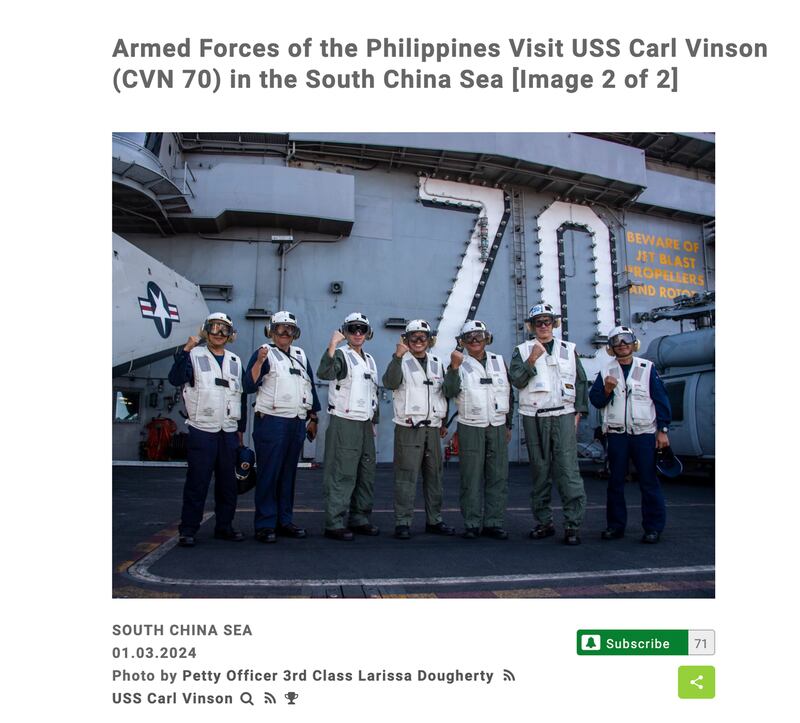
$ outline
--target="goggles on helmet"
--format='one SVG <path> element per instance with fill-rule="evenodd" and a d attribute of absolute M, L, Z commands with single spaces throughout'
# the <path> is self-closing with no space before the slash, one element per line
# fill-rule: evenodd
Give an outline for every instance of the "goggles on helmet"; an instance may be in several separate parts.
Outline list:
<path fill-rule="evenodd" d="M 368 333 L 369 327 L 363 324 L 357 323 L 350 323 L 345 326 L 345 329 L 348 334 L 356 334 L 365 335 Z"/>
<path fill-rule="evenodd" d="M 406 335 L 406 339 L 408 343 L 414 343 L 427 342 L 429 339 L 429 334 L 426 332 L 412 332 Z"/>
<path fill-rule="evenodd" d="M 636 340 L 634 335 L 630 333 L 626 332 L 614 336 L 609 339 L 609 346 L 614 347 L 625 345 L 633 345 Z"/>
<path fill-rule="evenodd" d="M 461 336 L 465 343 L 470 343 L 479 342 L 485 340 L 486 336 L 485 332 L 481 331 L 475 331 L 473 332 L 469 332 Z"/>
<path fill-rule="evenodd" d="M 233 333 L 230 325 L 220 321 L 210 321 L 205 324 L 205 329 L 206 333 L 220 335 L 226 337 L 230 337 Z"/>
<path fill-rule="evenodd" d="M 272 330 L 272 333 L 278 336 L 285 336 L 294 337 L 297 332 L 297 327 L 293 325 L 281 323 L 277 323 Z"/>

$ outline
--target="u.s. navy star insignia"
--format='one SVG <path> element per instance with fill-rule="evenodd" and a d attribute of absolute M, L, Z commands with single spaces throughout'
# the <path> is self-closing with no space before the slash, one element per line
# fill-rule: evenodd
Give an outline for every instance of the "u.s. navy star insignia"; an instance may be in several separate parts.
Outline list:
<path fill-rule="evenodd" d="M 155 282 L 150 281 L 147 286 L 147 298 L 138 297 L 142 318 L 152 319 L 160 336 L 167 339 L 171 332 L 173 322 L 181 322 L 177 306 L 169 303 L 164 293 Z"/>

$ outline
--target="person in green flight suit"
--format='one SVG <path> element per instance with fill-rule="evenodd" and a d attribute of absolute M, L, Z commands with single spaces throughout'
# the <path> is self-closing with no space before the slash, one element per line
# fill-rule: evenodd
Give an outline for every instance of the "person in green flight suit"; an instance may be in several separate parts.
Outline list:
<path fill-rule="evenodd" d="M 519 405 L 531 467 L 532 483 L 531 505 L 536 524 L 529 537 L 536 540 L 555 535 L 551 502 L 552 481 L 556 484 L 562 501 L 565 524 L 564 543 L 577 546 L 581 541 L 579 533 L 585 511 L 586 495 L 578 464 L 576 434 L 581 415 L 588 413 L 588 387 L 585 373 L 576 352 L 575 343 L 554 338 L 553 332 L 561 323 L 552 305 L 541 302 L 530 309 L 526 325 L 532 338 L 515 348 L 509 371 L 512 385 L 519 390 Z"/>
<path fill-rule="evenodd" d="M 492 337 L 483 321 L 469 320 L 463 326 L 458 341 L 465 346 L 466 355 L 456 348 L 451 355 L 451 363 L 444 380 L 444 394 L 449 399 L 455 398 L 458 411 L 459 465 L 461 482 L 460 503 L 465 524 L 464 539 L 474 539 L 481 535 L 502 540 L 508 539 L 508 532 L 503 528 L 508 489 L 508 444 L 511 438 L 513 407 L 513 390 L 509 382 L 508 371 L 501 356 L 487 351 L 486 346 L 491 343 Z"/>
<path fill-rule="evenodd" d="M 443 393 L 444 369 L 442 362 L 427 351 L 436 342 L 429 323 L 421 318 L 408 323 L 383 377 L 383 386 L 393 391 L 395 498 L 395 538 L 405 540 L 410 539 L 410 530 L 413 514 L 417 479 L 421 471 L 426 518 L 425 532 L 442 535 L 453 535 L 456 530 L 442 521 L 441 511 L 443 494 L 442 485 L 442 462 L 441 439 L 447 434 L 447 427 L 441 423 L 447 417 L 448 405 Z"/>
<path fill-rule="evenodd" d="M 341 328 L 333 332 L 329 345 L 322 357 L 317 372 L 318 378 L 330 381 L 328 404 L 330 420 L 325 439 L 325 458 L 323 483 L 326 512 L 324 536 L 341 541 L 352 541 L 355 534 L 374 536 L 379 534 L 379 528 L 369 522 L 374 500 L 374 483 L 376 462 L 375 427 L 379 420 L 377 393 L 378 373 L 374 358 L 362 349 L 365 342 L 373 336 L 368 317 L 356 311 L 346 317 Z M 346 339 L 347 345 L 341 348 L 336 347 Z"/>

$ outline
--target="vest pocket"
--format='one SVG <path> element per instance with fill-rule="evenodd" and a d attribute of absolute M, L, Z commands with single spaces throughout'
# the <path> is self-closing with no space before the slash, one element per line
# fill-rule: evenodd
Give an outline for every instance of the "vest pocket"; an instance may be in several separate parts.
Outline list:
<path fill-rule="evenodd" d="M 506 414 L 509 410 L 509 401 L 507 389 L 504 387 L 500 387 L 495 394 L 495 408 L 498 413 Z"/>
<path fill-rule="evenodd" d="M 218 409 L 219 397 L 215 390 L 205 390 L 201 389 L 198 394 L 197 407 L 195 416 L 197 421 L 212 420 L 216 420 L 218 416 Z"/>
<path fill-rule="evenodd" d="M 292 376 L 288 377 L 278 374 L 274 389 L 273 409 L 294 409 L 298 401 L 297 386 Z"/>
<path fill-rule="evenodd" d="M 436 393 L 432 393 L 431 398 L 432 416 L 442 418 L 446 415 L 447 406 L 445 401 L 440 396 L 440 391 L 441 387 L 439 387 Z"/>
<path fill-rule="evenodd" d="M 241 398 L 239 394 L 229 393 L 226 396 L 226 417 L 229 419 L 238 421 L 241 417 Z"/>
<path fill-rule="evenodd" d="M 629 399 L 631 406 L 631 414 L 633 423 L 635 427 L 640 428 L 648 427 L 655 423 L 655 410 L 648 394 L 643 390 L 634 389 Z"/>
<path fill-rule="evenodd" d="M 469 387 L 464 388 L 464 401 L 463 408 L 459 409 L 459 416 L 466 420 L 478 422 L 482 421 L 485 413 L 483 407 L 485 403 L 483 394 L 477 394 Z"/>

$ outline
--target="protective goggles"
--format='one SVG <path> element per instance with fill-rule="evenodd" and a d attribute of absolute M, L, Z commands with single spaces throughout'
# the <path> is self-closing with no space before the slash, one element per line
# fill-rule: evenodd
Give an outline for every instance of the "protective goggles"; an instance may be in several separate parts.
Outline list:
<path fill-rule="evenodd" d="M 297 327 L 287 324 L 280 323 L 275 325 L 272 331 L 275 335 L 280 336 L 285 336 L 294 337 L 297 332 Z"/>
<path fill-rule="evenodd" d="M 406 336 L 407 343 L 416 343 L 427 342 L 429 338 L 428 334 L 424 332 L 418 332 L 416 333 L 411 333 Z"/>
<path fill-rule="evenodd" d="M 221 335 L 227 338 L 231 336 L 233 332 L 232 328 L 227 324 L 223 322 L 212 321 L 205 324 L 204 330 L 209 334 Z"/>
<path fill-rule="evenodd" d="M 475 332 L 470 332 L 465 334 L 460 338 L 466 343 L 471 343 L 480 342 L 486 339 L 486 334 L 482 331 Z"/>
<path fill-rule="evenodd" d="M 365 335 L 369 332 L 369 327 L 363 324 L 349 324 L 345 327 L 345 331 L 350 334 L 357 335 Z"/>
<path fill-rule="evenodd" d="M 542 317 L 530 320 L 534 327 L 548 327 L 553 326 L 554 320 L 552 317 Z"/>
<path fill-rule="evenodd" d="M 612 348 L 615 347 L 625 345 L 634 345 L 636 340 L 634 335 L 629 333 L 623 333 L 617 335 L 613 337 L 609 340 L 609 344 Z"/>

